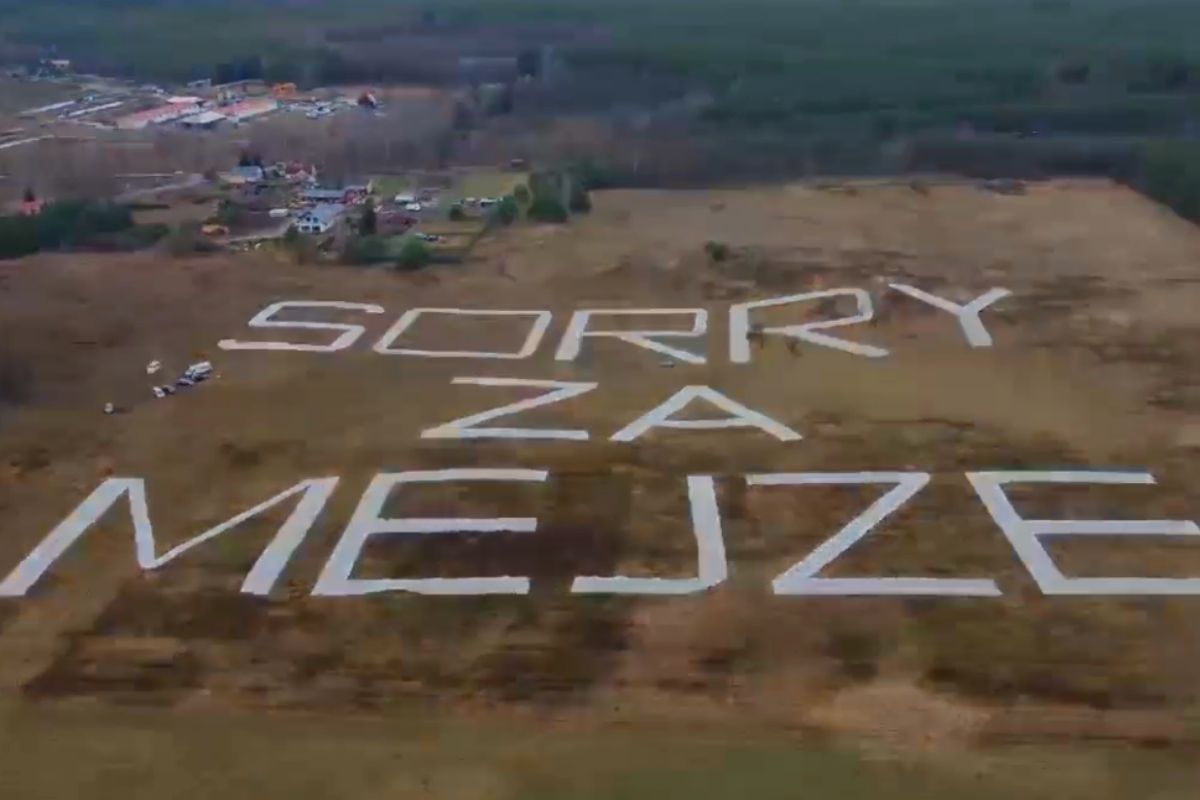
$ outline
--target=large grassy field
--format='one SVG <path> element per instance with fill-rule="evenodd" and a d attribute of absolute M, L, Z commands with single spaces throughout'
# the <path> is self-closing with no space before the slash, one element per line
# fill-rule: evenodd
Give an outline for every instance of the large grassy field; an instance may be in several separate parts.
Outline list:
<path fill-rule="evenodd" d="M 394 800 L 638 800 L 653 798 L 792 800 L 800 796 L 817 800 L 962 800 L 965 796 L 980 800 L 1125 800 L 1130 797 L 1192 800 L 1197 771 L 1176 755 L 1103 746 L 1086 753 L 1066 747 L 1008 746 L 984 755 L 967 753 L 913 758 L 880 752 L 866 754 L 804 734 L 762 730 L 741 724 L 655 725 L 598 725 L 570 717 L 457 719 L 413 711 L 387 720 L 342 715 L 246 714 L 199 710 L 183 715 L 140 709 L 22 708 L 6 704 L 0 708 L 0 792 L 24 800 L 56 800 L 68 797 L 120 797 L 129 800 L 207 800 L 215 795 L 232 800 L 331 800 L 335 798 L 384 797 Z"/>
<path fill-rule="evenodd" d="M 150 571 L 138 569 L 123 505 L 87 534 L 23 597 L 0 600 L 0 792 L 6 796 L 511 798 L 772 797 L 1191 799 L 1200 722 L 1196 596 L 1066 597 L 1043 594 L 963 477 L 974 469 L 1130 469 L 1154 474 L 1156 486 L 1032 487 L 1015 494 L 1023 511 L 1050 519 L 1196 519 L 1200 401 L 1195 228 L 1127 189 L 1101 182 L 1054 182 L 1006 196 L 969 183 L 801 184 L 721 190 L 595 192 L 595 209 L 563 226 L 515 224 L 485 238 L 464 264 L 407 272 L 282 263 L 266 253 L 168 260 L 157 254 L 46 254 L 6 265 L 0 287 L 0 519 L 0 572 L 7 572 L 107 476 L 145 477 L 159 553 L 310 476 L 340 476 L 336 492 L 268 599 L 237 592 L 285 512 L 279 507 Z M 355 571 L 358 578 L 529 575 L 529 595 L 312 597 L 309 591 L 370 479 L 383 471 L 513 466 L 550 471 L 545 485 L 411 487 L 389 499 L 389 516 L 537 516 L 536 533 L 374 537 Z M 770 583 L 864 509 L 880 487 L 747 487 L 749 472 L 926 470 L 931 485 L 822 573 L 830 577 L 907 576 L 994 578 L 1001 597 L 803 597 L 772 594 Z M 768 337 L 746 365 L 728 359 L 728 304 L 820 289 L 858 286 L 875 296 L 877 321 L 834 332 L 891 351 L 878 360 Z M 422 358 L 374 353 L 371 345 L 409 308 L 552 309 L 548 338 L 530 359 Z M 707 308 L 712 335 L 683 345 L 708 356 L 706 364 L 677 363 L 615 338 L 589 340 L 575 362 L 554 359 L 574 308 Z M 680 597 L 585 596 L 569 592 L 574 575 L 690 576 L 697 570 L 684 476 L 714 475 L 730 569 L 722 585 Z M 598 382 L 596 391 L 493 424 L 587 429 L 589 441 L 458 441 L 421 438 L 426 428 L 534 395 L 529 389 L 452 384 L 464 375 Z M 1068 576 L 1200 576 L 1200 548 L 1186 537 L 1114 536 L 1049 542 L 1054 560 Z M 801 442 L 779 442 L 759 430 L 656 430 L 633 442 L 609 441 L 615 431 L 686 385 L 707 385 L 803 434 Z M 268 303 L 286 299 L 377 303 L 387 312 L 312 310 L 313 318 L 364 325 L 363 339 L 339 353 L 221 351 L 222 338 L 329 341 L 329 331 L 253 330 L 245 323 Z M 519 348 L 526 322 L 431 317 L 408 330 L 396 346 L 460 352 Z M 962 302 L 998 285 L 1013 293 L 982 314 L 995 345 L 972 349 L 952 315 L 887 290 L 895 280 Z M 165 376 L 202 357 L 215 362 L 217 378 L 164 401 L 151 397 L 146 362 L 163 360 Z M 755 312 L 769 326 L 842 314 L 813 303 Z M 632 328 L 682 328 L 687 319 L 629 317 Z M 692 419 L 719 415 L 699 403 L 678 415 Z"/>

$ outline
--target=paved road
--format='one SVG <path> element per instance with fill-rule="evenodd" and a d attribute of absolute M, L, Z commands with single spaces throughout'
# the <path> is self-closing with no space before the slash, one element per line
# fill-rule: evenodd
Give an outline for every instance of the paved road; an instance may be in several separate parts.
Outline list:
<path fill-rule="evenodd" d="M 119 194 L 114 198 L 115 202 L 122 203 L 132 202 L 147 197 L 152 197 L 159 193 L 166 191 L 191 189 L 206 184 L 207 180 L 202 174 L 194 173 L 183 177 L 179 180 L 164 184 L 129 191 Z"/>
<path fill-rule="evenodd" d="M 44 140 L 55 138 L 49 135 L 44 135 L 42 136 L 34 137 L 11 141 L 0 144 L 0 150 L 7 149 L 27 144 L 34 143 Z"/>

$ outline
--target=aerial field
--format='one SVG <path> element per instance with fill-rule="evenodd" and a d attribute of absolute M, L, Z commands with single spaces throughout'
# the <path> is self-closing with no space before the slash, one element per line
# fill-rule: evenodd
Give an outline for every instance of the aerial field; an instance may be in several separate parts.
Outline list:
<path fill-rule="evenodd" d="M 630 797 L 1191 798 L 1199 784 L 1200 502 L 1200 232 L 1138 195 L 1106 182 L 1057 181 L 1009 197 L 968 185 L 796 185 L 711 191 L 607 191 L 567 226 L 517 225 L 484 238 L 467 263 L 409 273 L 285 264 L 259 253 L 178 261 L 153 254 L 40 256 L 0 266 L 0 732 L 0 789 L 8 796 L 591 798 Z M 150 392 L 198 361 L 212 361 L 215 377 L 159 401 Z"/>

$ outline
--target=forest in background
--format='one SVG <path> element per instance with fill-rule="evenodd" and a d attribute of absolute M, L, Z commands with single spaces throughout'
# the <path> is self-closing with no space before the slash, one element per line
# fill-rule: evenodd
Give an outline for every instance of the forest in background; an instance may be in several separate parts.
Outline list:
<path fill-rule="evenodd" d="M 1200 154 L 1200 4 L 1187 0 L 656 0 L 438 0 L 43 0 L 36 4 L 0 0 L 0 54 L 11 62 L 52 53 L 71 58 L 80 68 L 153 80 L 256 77 L 308 85 L 363 82 L 459 82 L 455 67 L 463 58 L 553 54 L 555 84 L 518 95 L 517 111 L 602 113 L 632 104 L 654 112 L 689 98 L 686 113 L 642 118 L 641 129 L 656 126 L 664 140 L 685 135 L 704 167 L 691 177 L 640 158 L 632 165 L 615 158 L 607 169 L 615 182 L 646 183 L 803 173 L 870 173 L 926 169 L 959 171 L 988 177 L 1051 174 L 1107 174 L 1140 186 L 1193 218 L 1200 212 Z"/>

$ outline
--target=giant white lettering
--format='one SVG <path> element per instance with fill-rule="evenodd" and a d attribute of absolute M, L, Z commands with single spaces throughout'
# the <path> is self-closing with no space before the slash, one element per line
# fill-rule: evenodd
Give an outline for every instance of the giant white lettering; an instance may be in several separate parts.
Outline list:
<path fill-rule="evenodd" d="M 406 311 L 373 347 L 375 352 L 385 355 L 403 355 L 430 358 L 465 358 L 518 360 L 527 358 L 535 352 L 552 320 L 552 312 L 540 310 L 469 310 L 445 308 L 415 308 Z M 434 350 L 407 348 L 391 348 L 396 340 L 413 325 L 422 315 L 439 315 L 475 317 L 533 317 L 532 324 L 521 346 L 514 352 L 442 350 Z"/>
<path fill-rule="evenodd" d="M 759 330 L 761 335 L 777 335 L 870 358 L 880 358 L 888 356 L 888 350 L 870 345 L 862 344 L 824 334 L 819 331 L 870 321 L 873 315 L 873 308 L 870 296 L 866 291 L 854 288 L 844 288 L 812 292 L 732 305 L 729 312 L 730 328 L 730 360 L 735 363 L 748 363 L 750 359 L 750 311 L 830 297 L 851 296 L 857 304 L 857 313 L 843 318 L 793 325 L 764 327 Z"/>
<path fill-rule="evenodd" d="M 341 331 L 340 335 L 330 344 L 309 344 L 269 341 L 242 341 L 234 339 L 224 339 L 217 344 L 221 349 L 231 351 L 248 350 L 271 351 L 334 352 L 349 348 L 366 332 L 363 326 L 339 323 L 304 321 L 275 320 L 274 315 L 286 309 L 319 308 L 358 311 L 370 314 L 384 314 L 384 308 L 378 305 L 336 301 L 283 301 L 269 305 L 253 317 L 247 324 L 254 328 Z"/>
<path fill-rule="evenodd" d="M 527 387 L 551 389 L 544 394 L 458 419 L 424 430 L 421 435 L 424 439 L 525 439 L 586 441 L 589 437 L 587 430 L 573 429 L 477 427 L 480 423 L 576 397 L 594 389 L 599 384 L 587 382 L 569 382 L 513 378 L 457 377 L 451 381 L 456 385 L 471 385 L 495 387 Z"/>
<path fill-rule="evenodd" d="M 772 585 L 775 595 L 887 595 L 1000 596 L 1000 590 L 993 581 L 985 579 L 942 579 L 915 577 L 861 578 L 819 578 L 817 574 L 868 534 L 881 522 L 924 488 L 930 480 L 929 472 L 865 472 L 861 473 L 773 473 L 748 475 L 747 482 L 752 486 L 875 485 L 895 485 L 891 489 L 800 562 L 775 579 Z"/>
<path fill-rule="evenodd" d="M 576 577 L 570 590 L 574 593 L 638 594 L 649 595 L 682 595 L 702 592 L 724 581 L 727 577 L 727 564 L 713 477 L 688 476 L 688 497 L 693 530 L 697 545 L 697 576 L 693 578 L 671 579 L 621 576 L 601 577 Z"/>
<path fill-rule="evenodd" d="M 799 434 L 782 424 L 729 398 L 708 386 L 695 385 L 684 387 L 658 406 L 644 414 L 611 436 L 611 440 L 623 442 L 635 440 L 653 428 L 664 428 L 688 430 L 707 430 L 750 427 L 757 428 L 781 441 L 795 441 L 802 438 Z M 703 399 L 728 413 L 729 417 L 714 419 L 688 420 L 670 418 L 696 399 Z"/>
<path fill-rule="evenodd" d="M 136 558 L 142 570 L 156 569 L 181 555 L 298 494 L 301 500 L 260 556 L 242 584 L 241 591 L 248 594 L 267 595 L 290 558 L 313 524 L 337 485 L 338 477 L 305 480 L 226 522 L 171 549 L 161 556 L 156 555 L 156 545 L 148 507 L 144 480 L 137 478 L 111 478 L 105 481 L 39 544 L 0 584 L 0 596 L 23 596 L 60 557 L 122 497 L 128 498 L 134 533 Z"/>
<path fill-rule="evenodd" d="M 992 472 L 968 472 L 967 476 L 981 500 L 1043 592 L 1049 595 L 1200 595 L 1200 578 L 1099 577 L 1069 578 L 1062 573 L 1040 541 L 1041 536 L 1200 536 L 1200 528 L 1193 521 L 1175 520 L 1046 520 L 1026 519 L 1021 516 L 1005 493 L 1003 487 L 1009 484 L 1058 484 L 1155 485 L 1155 479 L 1148 473 L 1084 471 L 996 471 Z"/>
<path fill-rule="evenodd" d="M 892 283 L 890 287 L 907 295 L 951 314 L 956 317 L 969 344 L 974 348 L 991 347 L 992 338 L 978 315 L 986 308 L 1011 294 L 1009 290 L 995 287 L 964 306 L 957 304 L 908 285 Z"/>
<path fill-rule="evenodd" d="M 370 536 L 391 533 L 428 534 L 472 532 L 502 532 L 533 533 L 537 528 L 537 519 L 527 517 L 480 519 L 448 518 L 417 518 L 387 519 L 379 516 L 394 487 L 406 484 L 463 481 L 545 482 L 548 473 L 539 470 L 470 468 L 380 474 L 372 481 L 323 569 L 313 590 L 315 596 L 351 596 L 396 591 L 435 595 L 528 594 L 531 581 L 526 577 L 422 578 L 418 579 L 355 579 L 350 577 L 363 547 Z"/>
<path fill-rule="evenodd" d="M 689 364 L 705 364 L 705 356 L 667 345 L 656 340 L 666 338 L 703 338 L 707 330 L 707 311 L 702 309 L 598 309 L 575 311 L 560 344 L 556 354 L 556 361 L 571 361 L 579 356 L 583 338 L 609 338 L 616 339 Z M 690 331 L 670 330 L 596 330 L 588 328 L 595 315 L 618 316 L 663 315 L 688 315 L 692 317 L 692 327 Z"/>

